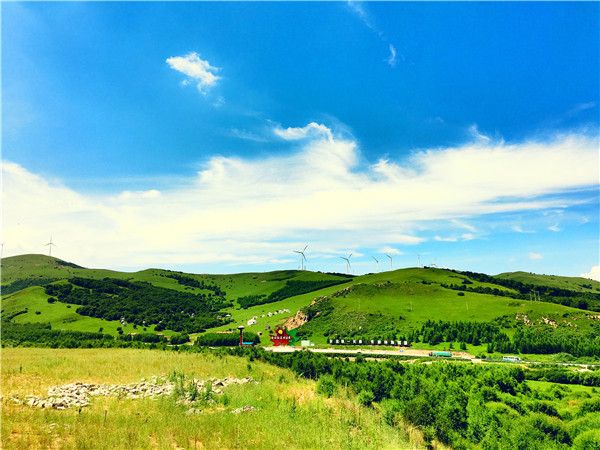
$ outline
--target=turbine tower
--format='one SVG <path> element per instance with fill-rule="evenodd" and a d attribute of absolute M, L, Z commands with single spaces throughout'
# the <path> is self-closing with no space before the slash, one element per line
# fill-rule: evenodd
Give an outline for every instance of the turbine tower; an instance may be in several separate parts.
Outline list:
<path fill-rule="evenodd" d="M 307 244 L 302 251 L 298 251 L 294 250 L 293 252 L 299 254 L 299 256 L 300 254 L 301 270 L 305 270 L 305 264 L 304 264 L 306 260 L 305 253 L 306 250 L 308 246 Z"/>
<path fill-rule="evenodd" d="M 379 272 L 379 260 L 373 256 L 372 255 L 372 259 L 376 262 L 377 266 L 377 272 Z"/>
<path fill-rule="evenodd" d="M 52 237 L 51 237 L 49 242 L 46 244 L 44 245 L 49 247 L 49 256 L 51 256 L 51 254 L 52 246 L 56 246 L 57 245 L 52 242 Z"/>
<path fill-rule="evenodd" d="M 392 256 L 391 256 L 388 254 L 384 255 L 388 258 L 389 258 L 390 262 L 390 270 L 392 270 L 393 266 L 393 260 Z"/>
<path fill-rule="evenodd" d="M 352 255 L 352 253 L 351 253 L 347 256 L 349 257 L 339 257 L 342 259 L 346 261 L 346 269 L 349 274 L 351 272 L 351 268 L 350 259 Z"/>

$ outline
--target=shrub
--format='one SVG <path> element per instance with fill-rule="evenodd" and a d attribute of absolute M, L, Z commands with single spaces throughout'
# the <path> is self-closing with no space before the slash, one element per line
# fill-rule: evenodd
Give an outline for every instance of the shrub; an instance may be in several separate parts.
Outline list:
<path fill-rule="evenodd" d="M 333 396 L 337 390 L 337 386 L 335 380 L 332 376 L 328 375 L 324 375 L 319 378 L 317 385 L 317 392 L 328 397 Z"/>
<path fill-rule="evenodd" d="M 587 431 L 576 437 L 573 443 L 573 448 L 577 450 L 600 450 L 600 430 L 593 429 Z"/>
<path fill-rule="evenodd" d="M 170 339 L 170 344 L 173 345 L 179 345 L 187 343 L 190 339 L 188 334 L 183 333 L 181 334 L 177 334 L 173 335 Z"/>
<path fill-rule="evenodd" d="M 372 391 L 370 390 L 362 390 L 358 395 L 358 403 L 364 406 L 371 406 L 371 405 L 375 399 L 375 397 Z"/>

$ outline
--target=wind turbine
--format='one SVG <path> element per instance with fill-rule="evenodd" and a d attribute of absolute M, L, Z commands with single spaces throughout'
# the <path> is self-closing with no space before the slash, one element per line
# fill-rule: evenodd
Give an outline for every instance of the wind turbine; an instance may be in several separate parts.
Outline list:
<path fill-rule="evenodd" d="M 377 266 L 377 272 L 379 272 L 379 260 L 373 256 L 372 255 L 372 259 L 376 262 Z"/>
<path fill-rule="evenodd" d="M 307 244 L 302 251 L 298 251 L 294 250 L 293 252 L 298 254 L 301 255 L 300 258 L 301 266 L 301 270 L 305 270 L 305 267 L 304 262 L 306 261 L 305 252 L 308 246 Z"/>
<path fill-rule="evenodd" d="M 346 268 L 348 273 L 350 273 L 351 269 L 350 259 L 352 255 L 352 253 L 351 253 L 347 256 L 349 257 L 339 257 L 342 259 L 346 261 Z"/>
<path fill-rule="evenodd" d="M 56 246 L 57 245 L 52 242 L 52 238 L 51 236 L 49 243 L 48 243 L 44 245 L 49 247 L 49 256 L 51 256 L 51 254 L 52 246 Z"/>
<path fill-rule="evenodd" d="M 390 262 L 390 270 L 392 270 L 393 266 L 393 260 L 392 256 L 391 256 L 388 254 L 384 255 L 388 258 L 389 258 Z"/>
<path fill-rule="evenodd" d="M 421 267 L 421 257 L 419 253 L 417 256 L 418 267 Z"/>

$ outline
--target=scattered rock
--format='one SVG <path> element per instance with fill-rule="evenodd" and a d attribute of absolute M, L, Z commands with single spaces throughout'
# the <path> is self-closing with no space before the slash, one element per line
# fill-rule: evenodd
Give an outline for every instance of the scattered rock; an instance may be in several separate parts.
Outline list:
<path fill-rule="evenodd" d="M 246 412 L 249 412 L 257 410 L 258 409 L 250 405 L 245 405 L 245 406 L 238 408 L 235 409 L 230 412 L 233 414 L 238 414 Z"/>
<path fill-rule="evenodd" d="M 25 404 L 31 407 L 42 408 L 65 409 L 73 407 L 84 407 L 90 405 L 90 397 L 111 396 L 130 399 L 147 398 L 155 399 L 161 396 L 170 395 L 175 391 L 175 383 L 154 377 L 151 381 L 142 380 L 138 383 L 119 385 L 84 383 L 79 382 L 50 387 L 46 398 L 30 395 L 26 396 L 24 400 L 17 397 L 11 397 L 12 401 L 17 404 Z M 191 385 L 195 384 L 198 390 L 204 389 L 207 383 L 211 385 L 212 394 L 219 395 L 223 393 L 223 389 L 231 385 L 255 382 L 251 377 L 240 378 L 227 377 L 222 379 L 212 378 L 206 381 L 193 379 L 189 381 Z M 187 393 L 179 402 L 188 404 L 194 402 Z"/>

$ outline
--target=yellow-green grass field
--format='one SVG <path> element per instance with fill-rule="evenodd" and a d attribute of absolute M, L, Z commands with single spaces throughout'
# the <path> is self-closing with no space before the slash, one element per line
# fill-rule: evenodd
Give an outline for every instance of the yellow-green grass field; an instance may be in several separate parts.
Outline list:
<path fill-rule="evenodd" d="M 329 399 L 316 393 L 316 383 L 298 378 L 288 370 L 236 357 L 221 357 L 211 354 L 194 354 L 127 349 L 57 349 L 11 348 L 2 350 L 2 447 L 7 449 L 22 448 L 134 449 L 157 448 L 301 448 L 419 448 L 422 444 L 421 433 L 410 427 L 391 427 L 385 424 L 377 409 L 359 406 L 353 395 L 344 389 Z M 48 387 L 72 382 L 131 383 L 158 375 L 167 375 L 175 371 L 201 379 L 229 376 L 254 378 L 259 383 L 227 387 L 225 394 L 228 399 L 207 407 L 199 414 L 187 414 L 187 408 L 176 403 L 174 398 L 146 399 L 93 398 L 90 406 L 80 410 L 62 410 L 36 409 L 12 403 L 11 396 L 45 395 Z M 254 406 L 257 410 L 236 415 L 231 410 L 246 405 Z"/>

